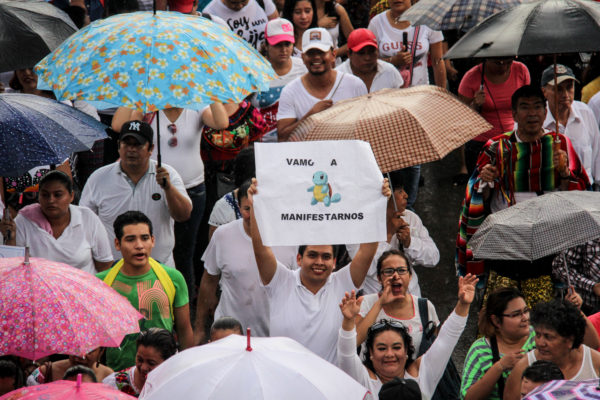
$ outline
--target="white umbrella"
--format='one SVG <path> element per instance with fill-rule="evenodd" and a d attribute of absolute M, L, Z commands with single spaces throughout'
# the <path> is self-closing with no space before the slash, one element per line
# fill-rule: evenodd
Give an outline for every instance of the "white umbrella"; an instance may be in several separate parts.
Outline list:
<path fill-rule="evenodd" d="M 236 399 L 337 400 L 357 400 L 372 399 L 368 390 L 344 372 L 316 355 L 292 339 L 283 337 L 271 338 L 252 338 L 251 349 L 249 339 L 238 335 L 232 335 L 221 340 L 201 346 L 188 349 L 168 359 L 149 374 L 140 398 L 146 400 L 183 399 L 217 399 L 229 400 Z"/>

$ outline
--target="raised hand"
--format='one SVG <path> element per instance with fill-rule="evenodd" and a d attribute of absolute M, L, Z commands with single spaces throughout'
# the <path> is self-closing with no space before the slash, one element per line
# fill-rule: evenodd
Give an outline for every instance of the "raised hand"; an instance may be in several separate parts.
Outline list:
<path fill-rule="evenodd" d="M 351 320 L 353 321 L 355 317 L 359 314 L 361 305 L 364 297 L 356 298 L 356 294 L 353 289 L 350 294 L 346 292 L 339 306 L 341 311 L 343 315 L 346 320 Z"/>
<path fill-rule="evenodd" d="M 458 286 L 458 295 L 459 303 L 467 305 L 471 304 L 474 298 L 475 292 L 475 286 L 479 279 L 476 275 L 468 274 L 463 277 L 459 277 Z"/>

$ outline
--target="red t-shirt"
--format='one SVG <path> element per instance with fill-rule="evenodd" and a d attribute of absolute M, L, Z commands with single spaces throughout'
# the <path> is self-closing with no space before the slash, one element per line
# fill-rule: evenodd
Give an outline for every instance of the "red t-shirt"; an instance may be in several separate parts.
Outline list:
<path fill-rule="evenodd" d="M 514 122 L 512 115 L 511 104 L 511 96 L 520 87 L 530 84 L 530 75 L 526 66 L 522 63 L 514 61 L 511 66 L 511 71 L 509 77 L 506 82 L 499 84 L 491 83 L 486 77 L 484 88 L 486 98 L 481 110 L 481 114 L 494 128 L 474 138 L 474 140 L 484 142 L 500 134 L 513 130 Z M 479 64 L 468 71 L 464 76 L 460 83 L 458 91 L 459 94 L 468 98 L 473 98 L 475 93 L 480 89 L 481 84 L 482 66 Z"/>
<path fill-rule="evenodd" d="M 598 333 L 600 336 L 600 312 L 594 314 L 587 316 L 587 317 L 593 325 L 595 329 Z M 596 349 L 599 350 L 600 350 L 600 349 Z"/>

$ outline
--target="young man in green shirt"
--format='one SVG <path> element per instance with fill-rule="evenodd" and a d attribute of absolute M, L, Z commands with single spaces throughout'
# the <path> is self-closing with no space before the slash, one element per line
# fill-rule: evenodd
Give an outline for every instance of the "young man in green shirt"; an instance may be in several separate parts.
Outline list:
<path fill-rule="evenodd" d="M 152 224 L 146 215 L 138 211 L 129 211 L 117 217 L 114 223 L 116 249 L 120 251 L 123 257 L 110 269 L 97 274 L 98 278 L 102 280 L 126 298 L 145 318 L 139 321 L 141 331 L 154 327 L 164 328 L 170 331 L 174 329 L 182 350 L 192 346 L 193 334 L 190 321 L 188 292 L 184 278 L 176 269 L 160 264 L 150 257 L 156 240 L 152 233 Z M 119 348 L 107 348 L 107 366 L 118 372 L 135 364 L 136 344 L 137 334 L 130 334 L 125 337 Z"/>

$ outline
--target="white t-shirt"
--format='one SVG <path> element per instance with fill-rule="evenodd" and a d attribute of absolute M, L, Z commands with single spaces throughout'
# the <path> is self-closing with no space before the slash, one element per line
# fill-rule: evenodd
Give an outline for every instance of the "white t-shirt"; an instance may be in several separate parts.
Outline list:
<path fill-rule="evenodd" d="M 212 226 L 217 227 L 242 217 L 240 213 L 240 215 L 236 214 L 236 207 L 239 213 L 239 205 L 235 196 L 233 192 L 229 192 L 219 199 L 215 204 L 209 218 L 208 224 Z"/>
<path fill-rule="evenodd" d="M 337 72 L 335 82 L 331 90 L 324 99 L 319 99 L 313 96 L 307 91 L 302 82 L 301 77 L 296 78 L 285 86 L 281 93 L 277 118 L 279 120 L 289 118 L 293 118 L 298 120 L 305 116 L 316 103 L 325 99 L 331 99 L 334 103 L 342 100 L 369 94 L 363 81 L 351 74 L 346 74 L 341 72 Z"/>
<path fill-rule="evenodd" d="M 377 316 L 376 322 L 382 319 L 393 320 L 400 322 L 407 327 L 409 333 L 412 339 L 412 343 L 415 351 L 413 355 L 413 359 L 417 359 L 417 354 L 422 340 L 423 326 L 423 321 L 421 320 L 418 305 L 418 297 L 411 295 L 413 302 L 413 317 L 409 319 L 401 319 L 390 316 L 382 309 Z M 360 311 L 360 315 L 364 318 L 378 300 L 379 296 L 378 294 L 370 294 L 364 296 Z M 434 305 L 428 300 L 427 300 L 429 320 L 434 322 L 437 327 L 439 324 L 439 320 Z"/>
<path fill-rule="evenodd" d="M 411 26 L 405 29 L 399 29 L 392 26 L 389 21 L 386 12 L 377 15 L 369 22 L 368 29 L 372 31 L 377 38 L 380 57 L 390 57 L 402 50 L 403 36 L 403 32 L 408 32 L 408 46 L 410 51 L 414 37 L 415 27 Z M 429 84 L 427 65 L 427 56 L 429 51 L 430 45 L 443 41 L 443 34 L 439 31 L 435 31 L 426 26 L 421 25 L 417 41 L 417 46 L 413 63 L 414 65 L 412 83 L 410 86 L 425 85 Z"/>
<path fill-rule="evenodd" d="M 164 191 L 156 181 L 156 164 L 155 160 L 149 160 L 149 168 L 147 172 L 135 185 L 122 170 L 119 161 L 98 169 L 90 176 L 84 188 L 81 196 L 80 205 L 87 207 L 100 217 L 110 241 L 114 260 L 122 258 L 121 254 L 114 246 L 115 237 L 113 223 L 120 214 L 130 210 L 140 211 L 147 215 L 153 225 L 153 231 L 155 238 L 155 246 L 152 251 L 152 257 L 166 265 L 173 266 L 174 262 L 172 252 L 174 245 L 174 220 L 171 218 Z M 162 165 L 169 172 L 171 185 L 183 195 L 191 203 L 179 174 L 170 166 L 163 163 Z"/>
<path fill-rule="evenodd" d="M 203 125 L 202 118 L 202 114 L 206 108 L 203 108 L 201 111 L 184 109 L 180 115 L 174 123 L 176 127 L 176 132 L 173 136 L 167 127 L 172 124 L 163 111 L 159 111 L 160 133 L 160 144 L 162 161 L 173 167 L 180 175 L 186 189 L 192 188 L 204 182 L 204 166 L 200 154 L 200 145 Z M 154 117 L 151 124 L 154 131 L 154 150 L 151 156 L 153 160 L 157 159 L 158 148 L 156 134 L 157 130 L 156 128 L 157 118 Z M 176 138 L 178 146 L 172 147 L 168 145 L 170 138 Z"/>
<path fill-rule="evenodd" d="M 250 327 L 254 336 L 269 336 L 269 305 L 266 290 L 262 284 L 256 263 L 251 240 L 244 230 L 243 225 L 243 220 L 239 219 L 217 228 L 202 258 L 206 271 L 211 275 L 221 275 L 219 283 L 222 292 L 214 315 L 215 320 L 225 316 L 230 316 L 239 320 L 244 328 Z M 294 269 L 298 268 L 296 260 L 297 247 L 273 247 L 272 249 L 277 259 L 287 268 Z"/>
<path fill-rule="evenodd" d="M 377 71 L 371 85 L 369 93 L 375 92 L 382 89 L 389 88 L 401 88 L 404 82 L 396 67 L 390 63 L 381 60 L 377 60 Z M 350 63 L 350 59 L 348 59 L 337 67 L 335 70 L 350 74 L 354 74 L 353 73 Z"/>
<path fill-rule="evenodd" d="M 17 227 L 16 246 L 29 246 L 31 257 L 42 257 L 50 260 L 64 263 L 92 274 L 97 274 L 94 261 L 107 262 L 113 260 L 110 243 L 108 237 L 100 219 L 88 208 L 71 205 L 69 207 L 71 218 L 70 222 L 59 238 L 55 239 L 52 235 L 24 216 L 20 214 L 14 219 Z"/>
<path fill-rule="evenodd" d="M 331 274 L 324 286 L 315 294 L 311 293 L 300 281 L 300 269 L 291 271 L 278 261 L 277 269 L 273 279 L 266 287 L 269 298 L 270 312 L 270 330 L 271 336 L 284 336 L 289 337 L 297 341 L 319 356 L 336 365 L 337 353 L 336 345 L 337 339 L 337 334 L 343 318 L 338 305 L 346 292 L 356 290 L 351 277 L 349 265 Z"/>
<path fill-rule="evenodd" d="M 260 7 L 256 0 L 249 0 L 248 4 L 238 11 L 231 10 L 223 4 L 222 0 L 213 0 L 204 8 L 204 12 L 215 15 L 225 20 L 229 28 L 239 36 L 242 37 L 256 49 L 260 49 L 264 38 L 265 27 L 268 21 L 268 16 L 273 14 L 277 10 L 272 0 L 264 0 L 264 9 Z"/>
<path fill-rule="evenodd" d="M 252 105 L 260 110 L 268 126 L 268 131 L 262 138 L 262 142 L 277 142 L 277 112 L 279 105 L 279 101 L 283 87 L 288 83 L 307 72 L 307 70 L 301 58 L 291 57 L 292 65 L 290 70 L 287 74 L 279 76 L 270 82 L 270 87 L 268 91 L 256 93 L 252 98 Z"/>

